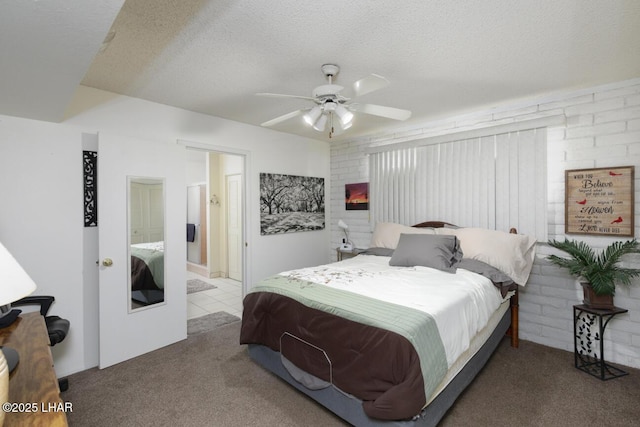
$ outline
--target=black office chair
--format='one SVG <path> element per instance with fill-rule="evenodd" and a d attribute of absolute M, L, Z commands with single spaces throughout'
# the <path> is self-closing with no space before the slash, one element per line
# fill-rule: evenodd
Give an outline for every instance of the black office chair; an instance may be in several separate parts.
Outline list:
<path fill-rule="evenodd" d="M 13 306 L 38 305 L 40 306 L 40 314 L 44 317 L 50 341 L 50 345 L 53 346 L 63 341 L 68 333 L 70 325 L 69 321 L 58 316 L 47 316 L 49 310 L 55 299 L 53 296 L 44 296 L 38 295 L 36 296 L 28 296 L 10 304 Z M 61 391 L 66 391 L 68 388 L 68 379 L 59 379 L 59 387 Z"/>

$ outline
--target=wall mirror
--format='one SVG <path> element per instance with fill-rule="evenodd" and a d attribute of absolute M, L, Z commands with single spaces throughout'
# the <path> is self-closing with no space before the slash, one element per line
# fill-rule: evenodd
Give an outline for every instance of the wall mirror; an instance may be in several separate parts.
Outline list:
<path fill-rule="evenodd" d="M 128 281 L 129 311 L 137 310 L 164 303 L 165 299 L 165 277 L 164 258 L 165 244 L 164 240 L 165 232 L 165 191 L 164 179 L 160 178 L 140 177 L 128 176 L 128 235 L 129 267 Z"/>

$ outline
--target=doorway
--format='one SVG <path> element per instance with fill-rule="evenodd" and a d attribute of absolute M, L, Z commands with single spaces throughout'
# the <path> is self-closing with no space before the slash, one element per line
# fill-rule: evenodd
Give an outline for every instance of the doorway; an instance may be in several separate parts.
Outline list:
<path fill-rule="evenodd" d="M 244 178 L 244 156 L 230 153 L 187 148 L 187 285 L 187 320 L 223 311 L 238 317 L 242 316 L 243 274 L 244 267 L 243 250 L 243 200 L 242 193 Z"/>

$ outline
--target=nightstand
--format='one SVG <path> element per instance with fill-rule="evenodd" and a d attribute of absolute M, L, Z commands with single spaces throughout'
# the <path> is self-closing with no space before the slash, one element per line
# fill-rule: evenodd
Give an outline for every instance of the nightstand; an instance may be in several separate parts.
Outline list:
<path fill-rule="evenodd" d="M 337 255 L 337 259 L 338 261 L 342 261 L 342 260 L 354 257 L 364 251 L 364 249 L 355 248 L 349 251 L 342 251 L 339 246 L 337 249 L 336 247 Z"/>
<path fill-rule="evenodd" d="M 609 321 L 616 315 L 628 312 L 628 310 L 623 308 L 615 307 L 611 309 L 597 309 L 589 307 L 585 305 L 573 305 L 574 315 L 574 357 L 575 367 L 602 380 L 608 380 L 629 374 L 620 369 L 606 363 L 604 359 L 604 337 L 605 329 Z M 599 354 L 596 353 L 596 344 L 599 348 Z"/>

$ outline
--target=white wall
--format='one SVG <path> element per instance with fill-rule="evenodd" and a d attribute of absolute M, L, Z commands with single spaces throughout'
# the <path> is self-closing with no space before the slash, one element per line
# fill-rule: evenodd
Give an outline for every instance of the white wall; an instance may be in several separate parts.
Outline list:
<path fill-rule="evenodd" d="M 84 358 L 84 326 L 82 266 L 83 258 L 83 195 L 81 134 L 79 129 L 42 122 L 0 116 L 0 195 L 2 206 L 0 210 L 0 240 L 16 258 L 38 286 L 36 294 L 55 295 L 56 301 L 50 312 L 68 317 L 73 323 L 72 331 L 64 342 L 55 347 L 56 352 L 68 354 L 65 358 L 72 364 L 80 364 Z M 70 366 L 63 365 L 62 374 L 70 372 Z M 12 286 L 3 282 L 0 286 Z M 97 319 L 97 308 L 94 312 Z"/>
<path fill-rule="evenodd" d="M 640 79 L 632 80 L 570 93 L 562 93 L 502 106 L 488 110 L 428 123 L 418 129 L 407 129 L 394 134 L 333 144 L 331 148 L 331 198 L 332 236 L 329 254 L 335 258 L 335 248 L 342 237 L 337 221 L 342 218 L 350 226 L 350 238 L 359 247 L 368 247 L 372 229 L 368 211 L 344 211 L 344 185 L 348 183 L 367 182 L 369 178 L 368 159 L 363 150 L 374 144 L 399 142 L 483 127 L 560 114 L 566 116 L 566 125 L 548 130 L 548 219 L 549 239 L 564 239 L 564 171 L 568 169 L 635 165 L 635 236 L 640 229 Z M 520 295 L 520 336 L 524 339 L 573 352 L 573 331 L 572 306 L 582 302 L 582 294 L 577 281 L 544 260 L 544 256 L 550 252 L 547 244 L 538 244 L 538 255 L 530 279 Z M 629 313 L 620 315 L 610 322 L 605 337 L 605 360 L 640 368 L 640 285 L 629 289 L 618 288 L 615 298 L 615 305 L 629 309 Z M 581 236 L 567 236 L 586 241 L 599 249 L 616 240 L 610 237 Z M 424 218 L 424 220 L 448 220 L 445 218 Z"/>
<path fill-rule="evenodd" d="M 38 284 L 37 294 L 51 294 L 57 298 L 51 312 L 71 320 L 71 330 L 66 340 L 52 349 L 59 377 L 97 365 L 97 340 L 90 339 L 97 329 L 98 309 L 95 297 L 97 284 L 83 281 L 83 257 L 94 248 L 84 248 L 83 235 L 82 134 L 106 132 L 161 141 L 183 140 L 246 152 L 250 160 L 247 172 L 249 204 L 248 209 L 247 254 L 250 265 L 249 277 L 252 283 L 276 272 L 296 267 L 325 263 L 330 260 L 326 250 L 330 239 L 328 230 L 272 236 L 259 236 L 259 172 L 271 172 L 322 177 L 329 183 L 329 145 L 323 142 L 293 136 L 89 88 L 80 87 L 63 123 L 55 124 L 0 115 L 0 239 Z"/>
<path fill-rule="evenodd" d="M 187 152 L 186 179 L 187 185 L 197 185 L 205 183 L 207 178 L 206 169 L 206 153 L 201 151 L 189 150 Z"/>

